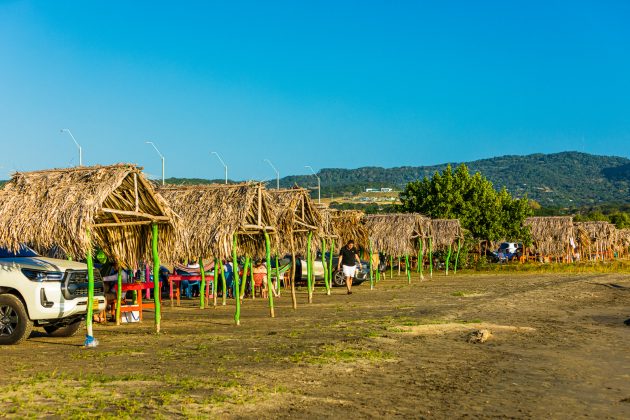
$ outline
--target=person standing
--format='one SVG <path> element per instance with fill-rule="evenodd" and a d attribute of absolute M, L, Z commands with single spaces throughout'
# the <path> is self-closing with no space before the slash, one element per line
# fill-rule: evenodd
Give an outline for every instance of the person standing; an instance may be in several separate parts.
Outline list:
<path fill-rule="evenodd" d="M 346 285 L 348 294 L 352 294 L 351 287 L 352 289 L 352 282 L 355 275 L 357 262 L 360 269 L 361 267 L 361 262 L 359 257 L 356 252 L 354 242 L 353 240 L 349 240 L 346 245 L 341 248 L 340 250 L 337 268 L 339 271 L 343 266 L 343 273 L 346 278 Z"/>

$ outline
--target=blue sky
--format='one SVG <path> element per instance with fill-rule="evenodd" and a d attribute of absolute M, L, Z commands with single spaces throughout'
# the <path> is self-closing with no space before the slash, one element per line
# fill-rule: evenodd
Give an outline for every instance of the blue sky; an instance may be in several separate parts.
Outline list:
<path fill-rule="evenodd" d="M 166 157 L 166 176 L 220 178 L 224 169 L 209 152 L 218 151 L 230 167 L 231 179 L 267 179 L 275 176 L 263 159 L 269 158 L 283 175 L 307 173 L 305 168 L 422 165 L 469 160 L 500 155 L 573 150 L 630 157 L 630 1 L 254 1 L 204 2 L 114 1 L 0 1 L 0 178 L 7 178 L 7 172 L 77 165 L 79 156 L 69 136 L 58 133 L 61 128 L 69 128 L 84 149 L 84 164 L 103 164 L 126 161 L 140 164 L 150 175 L 160 175 L 160 159 L 145 141 L 152 140 Z"/>

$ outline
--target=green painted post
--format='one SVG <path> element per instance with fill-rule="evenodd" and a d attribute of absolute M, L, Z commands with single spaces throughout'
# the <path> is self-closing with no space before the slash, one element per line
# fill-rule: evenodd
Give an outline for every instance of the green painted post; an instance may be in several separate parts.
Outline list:
<path fill-rule="evenodd" d="M 222 281 L 222 306 L 226 306 L 227 302 L 227 287 L 225 273 L 225 268 L 223 265 L 222 261 L 220 261 L 220 268 L 221 272 L 220 273 Z"/>
<path fill-rule="evenodd" d="M 433 268 L 432 249 L 432 238 L 430 238 L 428 239 L 429 243 L 429 262 L 430 274 L 430 278 L 432 278 Z"/>
<path fill-rule="evenodd" d="M 450 259 L 452 250 L 452 244 L 449 243 L 447 255 L 446 259 L 445 270 L 445 275 L 448 275 Z"/>
<path fill-rule="evenodd" d="M 373 272 L 373 268 L 372 264 L 373 258 L 373 251 L 372 242 L 370 239 L 369 244 L 369 255 L 370 259 L 369 266 L 369 273 L 370 287 L 372 291 L 374 289 Z"/>
<path fill-rule="evenodd" d="M 454 268 L 454 274 L 458 273 L 457 272 L 458 264 L 459 253 L 460 255 L 461 242 L 460 238 L 458 238 L 456 258 Z"/>
<path fill-rule="evenodd" d="M 311 265 L 310 263 L 311 259 L 310 254 L 311 256 L 311 247 L 312 233 L 310 232 L 308 233 L 307 242 L 307 254 L 306 258 L 307 266 L 307 279 L 308 299 L 308 303 L 312 303 L 312 296 L 313 294 L 311 282 Z"/>
<path fill-rule="evenodd" d="M 281 289 L 279 267 L 279 260 L 276 254 L 275 259 L 275 266 L 277 285 L 277 289 L 278 295 L 280 298 L 281 293 Z"/>
<path fill-rule="evenodd" d="M 247 272 L 250 262 L 250 257 L 246 256 L 243 269 L 243 275 L 240 292 L 240 296 L 241 302 L 244 298 L 244 294 L 245 296 L 247 278 L 248 270 Z"/>
<path fill-rule="evenodd" d="M 326 246 L 325 239 L 322 239 L 322 264 L 324 271 L 324 279 L 326 290 L 327 295 L 331 295 L 330 284 L 331 278 L 331 273 L 329 273 L 328 266 L 326 259 Z"/>
<path fill-rule="evenodd" d="M 217 293 L 218 287 L 217 289 L 218 275 L 219 277 L 218 272 L 219 262 L 217 258 L 215 258 L 214 262 L 214 266 L 213 287 L 213 306 L 216 307 L 217 305 Z"/>
<path fill-rule="evenodd" d="M 161 301 L 160 303 L 161 293 L 159 281 L 159 277 L 160 261 L 158 253 L 158 227 L 157 223 L 152 223 L 152 245 L 153 267 L 154 289 L 154 301 L 155 319 L 155 323 L 156 333 L 160 334 L 161 312 Z"/>
<path fill-rule="evenodd" d="M 405 255 L 406 269 L 406 273 L 408 281 L 408 284 L 410 284 L 411 280 L 411 270 L 409 266 L 409 255 L 407 254 Z"/>
<path fill-rule="evenodd" d="M 86 347 L 95 347 L 98 343 L 93 336 L 93 314 L 94 306 L 93 308 L 94 300 L 94 271 L 92 255 L 92 246 L 89 228 L 86 232 L 88 244 L 88 248 L 86 256 L 88 271 L 88 299 L 87 304 L 86 327 L 87 331 L 85 343 L 84 343 Z"/>
<path fill-rule="evenodd" d="M 121 315 L 122 293 L 122 269 L 119 268 L 117 278 L 117 293 L 116 300 L 117 298 L 116 309 L 116 315 L 115 313 L 116 321 L 116 325 L 120 325 L 121 323 Z"/>
<path fill-rule="evenodd" d="M 393 255 L 390 255 L 390 279 L 393 279 Z"/>
<path fill-rule="evenodd" d="M 200 309 L 204 309 L 205 307 L 205 288 L 206 284 L 205 271 L 202 258 L 199 258 L 200 273 L 201 277 L 200 290 Z"/>
<path fill-rule="evenodd" d="M 333 279 L 333 262 L 334 250 L 334 246 L 335 242 L 334 239 L 331 239 L 330 257 L 329 260 L 329 277 L 330 275 L 329 282 L 331 283 Z M 331 290 L 327 291 L 330 292 L 330 291 Z"/>
<path fill-rule="evenodd" d="M 239 282 L 238 266 L 237 247 L 237 235 L 233 233 L 232 263 L 233 265 L 234 287 L 234 298 L 236 306 L 234 318 L 236 325 L 240 325 L 240 305 Z M 224 290 L 224 297 L 226 294 Z"/>
<path fill-rule="evenodd" d="M 270 317 L 274 318 L 275 317 L 273 297 L 273 292 L 272 288 L 273 288 L 271 281 L 271 275 L 270 277 L 271 271 L 270 260 L 271 256 L 270 253 L 271 251 L 269 234 L 265 230 L 264 237 L 265 235 L 266 254 L 267 276 L 267 284 L 270 314 Z"/>

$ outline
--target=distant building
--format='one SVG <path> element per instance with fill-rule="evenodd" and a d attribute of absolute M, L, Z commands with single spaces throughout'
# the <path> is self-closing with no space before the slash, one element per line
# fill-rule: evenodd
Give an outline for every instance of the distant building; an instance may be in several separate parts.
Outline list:
<path fill-rule="evenodd" d="M 393 191 L 393 189 L 391 188 L 379 188 L 381 189 L 375 188 L 366 188 L 365 191 L 367 193 L 388 193 Z"/>

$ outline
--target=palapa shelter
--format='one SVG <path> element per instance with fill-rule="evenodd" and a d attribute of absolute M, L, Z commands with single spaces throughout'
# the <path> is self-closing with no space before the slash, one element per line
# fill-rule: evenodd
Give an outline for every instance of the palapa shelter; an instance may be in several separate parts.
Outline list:
<path fill-rule="evenodd" d="M 130 164 L 119 164 L 108 166 L 79 167 L 16 173 L 0 193 L 0 219 L 2 223 L 0 230 L 0 244 L 17 250 L 21 244 L 27 244 L 41 251 L 59 247 L 69 256 L 75 259 L 87 258 L 90 280 L 87 324 L 91 336 L 93 281 L 92 253 L 95 246 L 101 248 L 107 256 L 123 266 L 133 268 L 141 263 L 153 260 L 155 278 L 159 278 L 159 265 L 158 248 L 167 255 L 172 250 L 175 239 L 177 219 L 166 203 L 156 192 L 137 166 Z M 160 316 L 159 299 L 155 299 L 156 327 L 159 333 Z M 155 282 L 155 296 L 159 296 L 158 282 Z M 158 226 L 161 233 L 158 240 Z"/>
<path fill-rule="evenodd" d="M 182 222 L 175 253 L 179 259 L 193 259 L 203 257 L 213 257 L 221 259 L 232 259 L 233 235 L 238 235 L 238 253 L 261 258 L 265 256 L 265 241 L 264 232 L 275 232 L 275 219 L 270 196 L 261 183 L 243 183 L 241 184 L 172 185 L 160 186 L 158 190 L 172 209 L 180 216 Z"/>
<path fill-rule="evenodd" d="M 464 239 L 464 235 L 459 219 L 431 219 L 431 236 L 429 246 L 429 250 L 430 254 L 434 250 L 447 250 L 445 269 L 446 274 L 448 275 L 449 267 L 453 245 L 456 245 L 455 273 L 457 268 L 461 245 L 461 241 Z M 430 255 L 430 268 L 432 272 L 432 258 Z"/>
<path fill-rule="evenodd" d="M 367 249 L 369 240 L 368 239 L 368 233 L 363 221 L 364 213 L 356 210 L 338 210 L 328 209 L 331 230 L 333 235 L 337 237 L 340 244 L 340 246 L 345 244 L 352 239 L 360 247 Z"/>
<path fill-rule="evenodd" d="M 630 250 L 630 228 L 626 228 L 622 229 L 617 229 L 617 238 L 616 251 L 619 257 L 623 258 L 627 257 Z"/>
<path fill-rule="evenodd" d="M 365 226 L 367 230 L 369 239 L 375 249 L 387 255 L 394 256 L 415 255 L 420 250 L 422 241 L 426 238 L 430 238 L 432 228 L 430 219 L 418 213 L 401 213 L 399 214 L 378 214 L 365 216 Z"/>
<path fill-rule="evenodd" d="M 532 240 L 532 246 L 535 252 L 542 257 L 569 258 L 571 254 L 571 242 L 575 238 L 573 220 L 571 216 L 546 216 L 544 217 L 530 217 L 525 220 L 524 225 L 529 226 Z"/>
<path fill-rule="evenodd" d="M 274 207 L 277 227 L 283 234 L 278 236 L 277 248 L 278 254 L 292 254 L 291 288 L 293 307 L 297 307 L 294 282 L 295 272 L 295 255 L 298 250 L 304 252 L 307 257 L 307 279 L 309 302 L 312 302 L 312 296 L 314 283 L 312 274 L 313 256 L 313 244 L 318 245 L 322 240 L 322 250 L 325 246 L 323 219 L 320 211 L 316 208 L 310 197 L 308 190 L 299 188 L 277 190 L 268 190 Z M 326 269 L 324 273 L 326 287 L 329 292 L 328 273 Z"/>
<path fill-rule="evenodd" d="M 575 222 L 575 230 L 577 233 L 577 244 L 580 249 L 581 256 L 587 255 L 587 259 L 597 259 L 614 258 L 614 249 L 617 244 L 617 228 L 612 224 L 605 221 L 589 221 L 585 222 Z"/>
<path fill-rule="evenodd" d="M 184 185 L 167 185 L 159 188 L 159 192 L 180 216 L 183 223 L 177 244 L 177 257 L 181 259 L 201 259 L 205 257 L 214 257 L 215 261 L 231 259 L 236 262 L 239 255 L 261 258 L 265 256 L 269 259 L 269 249 L 271 245 L 270 233 L 276 232 L 275 223 L 275 216 L 271 203 L 271 198 L 261 183 L 243 183 L 236 184 Z M 237 325 L 240 324 L 240 298 L 238 270 L 235 270 L 235 297 L 236 309 L 234 318 Z M 272 295 L 270 292 L 270 313 L 274 315 Z M 200 293 L 200 308 L 204 307 L 204 293 Z M 205 285 L 205 275 L 202 273 L 202 291 Z M 215 278 L 217 278 L 217 264 L 215 264 Z M 223 286 L 225 291 L 225 277 L 221 276 L 223 280 Z M 224 306 L 226 294 L 224 292 Z M 272 236 L 275 244 L 275 235 Z"/>

